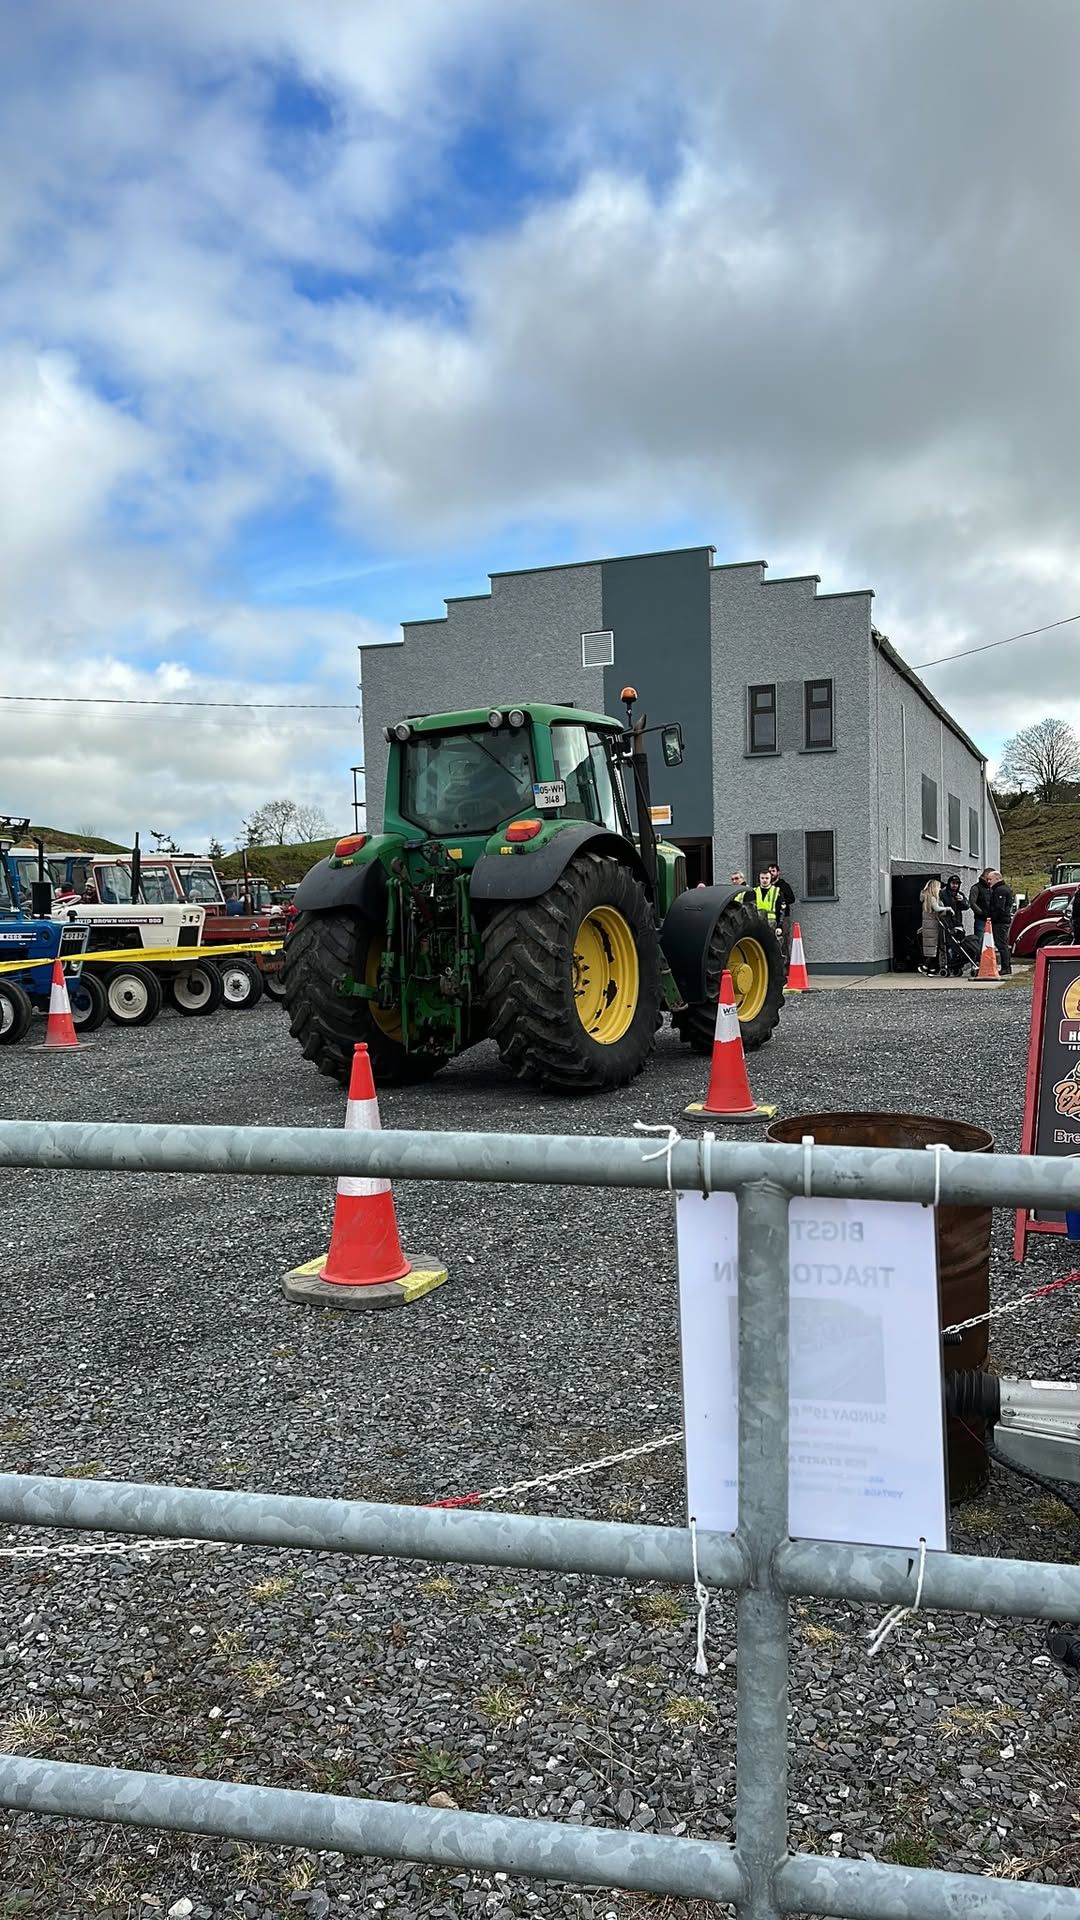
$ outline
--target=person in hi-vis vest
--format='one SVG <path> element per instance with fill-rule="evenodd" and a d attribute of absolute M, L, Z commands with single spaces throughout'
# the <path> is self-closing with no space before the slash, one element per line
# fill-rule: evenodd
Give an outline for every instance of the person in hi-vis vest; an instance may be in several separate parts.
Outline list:
<path fill-rule="evenodd" d="M 753 895 L 755 905 L 775 926 L 778 922 L 780 895 L 779 887 L 773 883 L 767 869 L 759 873 L 758 882 Z"/>

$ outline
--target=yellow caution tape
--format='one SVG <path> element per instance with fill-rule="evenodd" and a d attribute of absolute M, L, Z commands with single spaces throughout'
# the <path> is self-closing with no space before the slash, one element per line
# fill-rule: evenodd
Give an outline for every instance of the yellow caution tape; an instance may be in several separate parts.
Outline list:
<path fill-rule="evenodd" d="M 47 958 L 0 961 L 0 974 L 42 967 L 52 967 L 57 956 L 65 965 L 82 964 L 113 964 L 121 962 L 144 964 L 183 961 L 192 962 L 203 959 L 214 959 L 226 954 L 269 953 L 280 952 L 284 942 L 278 940 L 252 943 L 224 943 L 199 947 L 170 947 L 143 949 L 136 947 L 106 951 L 83 952 L 72 950 Z"/>

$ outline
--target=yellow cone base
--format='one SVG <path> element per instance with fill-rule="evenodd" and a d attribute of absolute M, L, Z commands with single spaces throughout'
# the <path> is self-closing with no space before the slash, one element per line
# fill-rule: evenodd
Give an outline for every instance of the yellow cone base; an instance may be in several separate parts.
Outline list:
<path fill-rule="evenodd" d="M 346 1311 L 384 1309 L 407 1305 L 443 1284 L 448 1278 L 447 1270 L 430 1255 L 405 1253 L 412 1270 L 401 1279 L 374 1284 L 351 1284 L 324 1281 L 321 1277 L 328 1255 L 323 1255 L 289 1272 L 283 1282 L 286 1299 L 295 1304 L 304 1304 Z"/>
<path fill-rule="evenodd" d="M 808 987 L 792 986 L 785 984 L 784 991 L 785 995 L 794 995 L 806 993 L 813 990 Z"/>
<path fill-rule="evenodd" d="M 726 1112 L 709 1110 L 703 1103 L 693 1103 L 683 1110 L 688 1117 L 720 1121 L 727 1124 L 746 1123 L 773 1118 L 778 1110 L 776 1106 L 762 1105 L 741 1112 Z"/>

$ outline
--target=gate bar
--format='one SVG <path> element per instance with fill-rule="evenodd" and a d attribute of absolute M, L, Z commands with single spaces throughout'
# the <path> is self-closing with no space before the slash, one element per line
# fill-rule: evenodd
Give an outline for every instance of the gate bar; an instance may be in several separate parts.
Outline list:
<path fill-rule="evenodd" d="M 0 1805 L 17 1810 L 370 1856 L 461 1869 L 503 1872 L 710 1901 L 736 1901 L 746 1889 L 733 1849 L 728 1844 L 519 1817 L 432 1809 L 415 1805 L 0 1754 Z"/>
<path fill-rule="evenodd" d="M 911 1869 L 866 1858 L 855 1860 L 799 1854 L 788 1857 L 777 1874 L 777 1886 L 783 1912 L 825 1916 L 827 1920 L 1080 1920 L 1080 1889 L 928 1868 Z"/>
<path fill-rule="evenodd" d="M 53 1169 L 335 1176 L 345 1174 L 395 1178 L 653 1189 L 734 1190 L 741 1182 L 770 1181 L 790 1194 L 805 1192 L 806 1162 L 802 1145 L 676 1140 L 669 1156 L 638 1138 L 397 1130 L 369 1131 L 320 1128 L 237 1127 L 0 1120 L 0 1166 Z M 924 1150 L 813 1146 L 809 1192 L 819 1195 L 980 1206 L 998 1205 L 1080 1210 L 1080 1163 L 1061 1157 L 954 1153 L 934 1156 Z"/>

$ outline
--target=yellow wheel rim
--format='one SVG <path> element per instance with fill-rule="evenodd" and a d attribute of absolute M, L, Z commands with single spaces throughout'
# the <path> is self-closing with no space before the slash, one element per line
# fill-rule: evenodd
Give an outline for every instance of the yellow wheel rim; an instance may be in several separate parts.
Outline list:
<path fill-rule="evenodd" d="M 366 1003 L 375 1024 L 385 1036 L 400 1043 L 403 1037 L 400 1011 L 397 1007 L 388 1009 L 380 1007 L 375 1000 L 368 1000 Z M 383 945 L 379 936 L 373 936 L 369 942 L 365 965 L 365 983 L 368 987 L 377 988 L 379 984 L 379 975 L 383 952 Z"/>
<path fill-rule="evenodd" d="M 752 1021 L 761 1011 L 767 998 L 769 977 L 767 956 L 760 942 L 752 938 L 744 938 L 732 947 L 728 962 L 737 1009 L 741 1021 Z"/>
<path fill-rule="evenodd" d="M 597 906 L 583 919 L 576 935 L 573 952 L 573 988 L 578 1015 L 588 1035 L 600 1045 L 613 1045 L 625 1035 L 633 1020 L 639 1000 L 639 961 L 633 932 L 621 913 L 611 906 Z"/>

